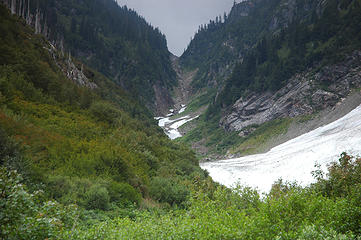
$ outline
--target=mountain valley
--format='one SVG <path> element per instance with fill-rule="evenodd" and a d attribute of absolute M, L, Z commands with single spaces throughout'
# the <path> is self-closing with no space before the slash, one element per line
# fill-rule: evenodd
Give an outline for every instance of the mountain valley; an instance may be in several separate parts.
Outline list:
<path fill-rule="evenodd" d="M 0 239 L 359 239 L 361 235 L 361 163 L 360 159 L 361 49 L 361 0 L 247 0 L 235 3 L 230 11 L 200 27 L 181 57 L 169 53 L 166 37 L 135 11 L 112 0 L 0 0 Z"/>

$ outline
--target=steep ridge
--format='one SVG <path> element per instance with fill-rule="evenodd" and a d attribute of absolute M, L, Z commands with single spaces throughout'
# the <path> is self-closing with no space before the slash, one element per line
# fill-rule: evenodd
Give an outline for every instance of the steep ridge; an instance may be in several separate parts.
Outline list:
<path fill-rule="evenodd" d="M 244 1 L 234 5 L 229 14 L 222 17 L 217 17 L 216 21 L 211 20 L 209 24 L 202 25 L 181 57 L 181 61 L 184 66 L 192 68 L 196 67 L 200 69 L 194 83 L 194 87 L 201 88 L 207 86 L 220 86 L 231 73 L 235 65 L 242 60 L 245 56 L 257 43 L 261 38 L 267 34 L 277 34 L 283 29 L 287 28 L 290 23 L 296 21 L 311 21 L 311 9 L 317 11 L 317 15 L 322 13 L 321 1 L 300 1 L 297 6 L 296 1 L 266 0 L 255 0 L 253 1 Z"/>
<path fill-rule="evenodd" d="M 180 61 L 178 57 L 173 55 L 171 58 L 172 64 L 172 66 L 175 71 L 177 75 L 177 80 L 178 86 L 175 87 L 173 97 L 175 105 L 174 104 L 175 109 L 180 109 L 181 105 L 185 105 L 189 103 L 191 95 L 191 83 L 197 71 L 197 70 L 192 71 L 188 71 L 184 69 L 181 65 L 179 61 Z"/>
<path fill-rule="evenodd" d="M 35 28 L 36 33 L 41 33 L 58 49 L 64 54 L 71 54 L 102 74 L 111 79 L 131 94 L 139 99 L 154 112 L 161 112 L 169 108 L 172 103 L 169 92 L 176 83 L 176 75 L 172 68 L 170 60 L 170 54 L 167 48 L 166 38 L 158 29 L 151 26 L 134 11 L 124 7 L 120 7 L 114 0 L 84 0 L 75 2 L 70 0 L 51 0 L 47 1 L 39 0 L 2 0 L 13 12 L 22 17 Z"/>
<path fill-rule="evenodd" d="M 361 1 L 339 1 L 333 0 L 323 1 L 263 0 L 251 0 L 235 4 L 229 14 L 210 22 L 207 26 L 202 26 L 181 58 L 181 62 L 185 68 L 199 70 L 192 83 L 193 93 L 204 92 L 211 97 L 210 106 L 198 125 L 183 141 L 190 143 L 199 142 L 222 154 L 253 137 L 252 132 L 271 131 L 271 126 L 283 133 L 294 120 L 311 118 L 318 112 L 324 110 L 329 111 L 360 86 L 360 61 L 361 37 L 359 29 L 359 23 L 361 19 Z M 225 129 L 223 133 L 219 128 Z M 216 89 L 215 93 L 210 91 Z"/>
<path fill-rule="evenodd" d="M 65 205 L 76 203 L 82 210 L 99 211 L 112 211 L 119 215 L 119 209 L 126 209 L 130 206 L 139 206 L 143 198 L 168 204 L 183 204 L 189 192 L 188 187 L 182 182 L 191 180 L 191 174 L 204 178 L 204 173 L 199 167 L 195 155 L 189 148 L 172 142 L 166 137 L 153 119 L 153 115 L 137 100 L 125 92 L 122 88 L 106 77 L 67 55 L 63 56 L 53 45 L 27 25 L 24 19 L 12 14 L 4 5 L 0 3 L 0 51 L 0 153 L 16 152 L 16 157 L 0 157 L 1 172 L 5 166 L 7 171 L 16 170 L 22 174 L 30 186 L 43 185 L 45 189 L 46 199 L 54 199 Z M 165 198 L 159 195 L 158 189 L 164 182 L 171 184 L 177 189 Z"/>

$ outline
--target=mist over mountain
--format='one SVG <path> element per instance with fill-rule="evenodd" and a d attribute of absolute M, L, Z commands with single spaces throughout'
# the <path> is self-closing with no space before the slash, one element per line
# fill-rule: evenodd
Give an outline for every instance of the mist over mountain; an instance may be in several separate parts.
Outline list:
<path fill-rule="evenodd" d="M 197 31 L 200 24 L 204 24 L 208 22 L 216 16 L 223 15 L 224 12 L 229 12 L 234 2 L 233 0 L 225 0 L 221 1 L 217 0 L 200 0 L 196 1 L 186 0 L 181 1 L 173 0 L 139 0 L 135 1 L 131 0 L 118 0 L 118 2 L 121 6 L 125 5 L 135 10 L 154 26 L 159 27 L 162 32 L 166 35 L 168 42 L 168 47 L 173 54 L 179 56 L 183 53 L 194 34 Z"/>

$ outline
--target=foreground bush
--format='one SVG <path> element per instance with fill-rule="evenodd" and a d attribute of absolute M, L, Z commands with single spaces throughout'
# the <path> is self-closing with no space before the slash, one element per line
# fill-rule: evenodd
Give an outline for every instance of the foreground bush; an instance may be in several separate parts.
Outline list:
<path fill-rule="evenodd" d="M 249 188 L 241 187 L 231 190 L 220 186 L 212 192 L 199 188 L 191 193 L 186 210 L 175 210 L 162 215 L 144 212 L 138 214 L 135 219 L 125 218 L 114 219 L 78 232 L 74 238 L 79 239 L 278 239 L 323 240 L 360 239 L 361 199 L 361 189 L 358 184 L 361 175 L 359 171 L 359 159 L 353 159 L 344 153 L 338 162 L 331 165 L 327 178 L 319 177 L 315 185 L 304 188 L 295 184 L 280 181 L 275 184 L 270 194 L 261 199 L 256 191 Z M 349 189 L 347 195 L 343 194 L 336 195 L 329 192 L 324 192 L 324 189 L 338 189 L 340 182 L 343 189 Z M 345 181 L 334 181 L 341 173 L 348 174 L 341 178 Z M 164 183 L 160 178 L 156 183 Z M 162 189 L 158 189 L 159 192 L 166 193 Z M 345 169 L 345 160 L 347 160 L 347 167 Z"/>
<path fill-rule="evenodd" d="M 77 213 L 76 206 L 72 205 L 65 207 L 53 201 L 46 201 L 42 191 L 38 191 L 30 193 L 25 185 L 23 185 L 21 176 L 15 171 L 9 171 L 2 166 L 0 169 L 0 226 L 0 239 L 46 239 L 50 238 L 55 239 L 60 239 L 60 233 L 66 229 L 70 229 L 74 226 Z"/>
<path fill-rule="evenodd" d="M 336 230 L 341 221 L 337 216 L 343 212 L 344 206 L 351 206 L 341 200 L 333 201 L 317 194 L 311 194 L 304 190 L 293 190 L 278 199 L 272 199 L 267 198 L 259 203 L 259 207 L 250 206 L 242 208 L 244 201 L 248 196 L 236 196 L 239 192 L 231 193 L 232 197 L 227 189 L 220 188 L 215 192 L 214 199 L 210 199 L 203 193 L 195 194 L 190 203 L 191 207 L 187 210 L 170 212 L 164 215 L 160 215 L 143 212 L 138 215 L 135 220 L 128 218 L 121 218 L 105 222 L 80 232 L 73 238 L 78 239 L 291 239 L 355 239 L 356 235 L 350 232 L 343 233 Z M 248 200 L 253 202 L 253 198 Z"/>
<path fill-rule="evenodd" d="M 189 194 L 189 192 L 187 188 L 176 180 L 169 178 L 168 178 L 157 177 L 152 180 L 150 187 L 150 193 L 151 197 L 161 202 L 171 204 L 169 205 L 173 205 L 175 204 L 179 205 L 183 204 L 186 200 Z"/>
<path fill-rule="evenodd" d="M 214 188 L 200 187 L 211 184 L 205 180 L 195 179 L 194 191 L 190 192 L 183 209 L 176 208 L 167 211 L 141 210 L 130 208 L 131 213 L 115 215 L 111 218 L 103 217 L 104 212 L 89 211 L 98 220 L 85 222 L 76 225 L 77 213 L 74 206 L 65 207 L 55 202 L 43 200 L 41 192 L 29 193 L 26 186 L 22 185 L 20 175 L 13 171 L 8 171 L 2 167 L 0 172 L 1 210 L 0 218 L 2 239 L 145 239 L 258 239 L 321 240 L 325 239 L 336 240 L 361 239 L 361 190 L 359 183 L 359 159 L 355 159 L 343 154 L 338 162 L 331 165 L 327 178 L 320 174 L 316 183 L 309 187 L 304 188 L 298 185 L 280 181 L 274 184 L 272 191 L 261 199 L 256 190 L 246 187 L 239 187 L 230 189 L 220 186 Z M 113 185 L 114 189 L 108 192 L 105 183 L 99 183 L 91 186 L 86 195 L 88 199 L 87 205 L 95 209 L 107 209 L 110 199 L 130 192 L 125 191 L 126 187 Z M 170 193 L 175 186 L 167 185 L 165 179 L 155 178 L 151 184 L 161 188 L 163 183 Z M 347 194 L 335 191 L 341 182 L 343 189 L 347 189 Z M 158 189 L 162 196 L 166 196 L 164 189 Z M 334 181 L 337 177 L 343 175 L 341 181 Z M 116 207 L 114 211 L 120 211 Z M 330 194 L 335 192 L 339 194 Z"/>

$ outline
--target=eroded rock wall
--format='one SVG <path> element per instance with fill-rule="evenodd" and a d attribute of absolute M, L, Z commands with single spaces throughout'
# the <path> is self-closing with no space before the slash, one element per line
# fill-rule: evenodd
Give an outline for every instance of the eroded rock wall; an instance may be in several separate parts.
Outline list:
<path fill-rule="evenodd" d="M 278 118 L 293 117 L 310 114 L 336 105 L 344 98 L 349 95 L 352 89 L 361 87 L 361 51 L 356 51 L 345 58 L 345 60 L 337 64 L 326 66 L 317 71 L 310 69 L 292 77 L 287 85 L 274 93 L 269 92 L 263 93 L 251 93 L 237 100 L 229 112 L 221 119 L 220 124 L 224 129 L 231 131 L 239 131 L 245 128 L 248 128 L 254 125 L 260 125 L 264 123 Z"/>

